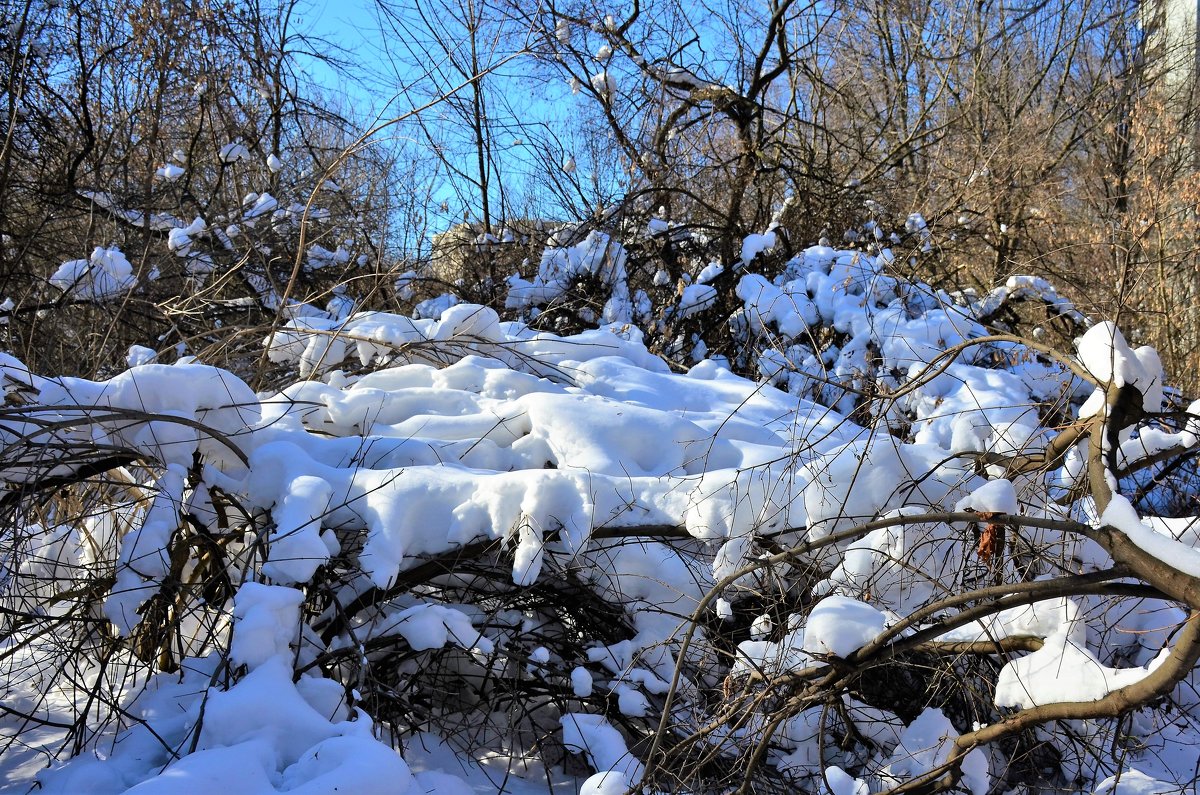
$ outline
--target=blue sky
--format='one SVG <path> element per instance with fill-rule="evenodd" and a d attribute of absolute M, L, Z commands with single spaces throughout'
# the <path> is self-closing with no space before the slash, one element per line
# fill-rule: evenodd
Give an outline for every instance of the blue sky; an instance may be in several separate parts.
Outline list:
<path fill-rule="evenodd" d="M 530 201 L 536 203 L 538 212 L 566 218 L 590 212 L 597 200 L 594 187 L 564 200 L 561 194 L 545 190 L 547 163 L 551 164 L 551 177 L 569 183 L 554 167 L 570 154 L 577 163 L 579 183 L 588 186 L 594 167 L 587 150 L 577 149 L 577 116 L 587 99 L 573 97 L 564 79 L 530 79 L 520 63 L 489 75 L 489 114 L 494 134 L 489 143 L 489 196 L 491 219 L 527 214 Z M 411 77 L 418 82 L 412 94 L 397 97 L 396 64 L 384 56 L 384 44 L 389 45 L 400 62 L 413 63 L 414 55 L 397 42 L 383 39 L 376 19 L 375 0 L 309 0 L 297 29 L 340 46 L 343 56 L 370 87 L 344 79 L 317 61 L 300 65 L 328 90 L 347 99 L 355 122 L 365 130 L 374 122 L 401 115 L 426 101 L 437 88 L 424 83 L 415 71 Z M 425 134 L 440 138 L 441 154 L 461 166 L 467 175 L 474 175 L 474 150 L 464 136 L 468 130 L 442 108 L 432 108 L 421 117 L 429 125 L 418 130 L 408 122 L 381 135 L 405 142 L 405 154 L 424 164 L 434 164 L 438 158 Z M 478 190 L 466 179 L 452 175 L 443 166 L 429 182 L 430 211 L 438 231 L 466 217 L 481 218 Z M 602 169 L 605 179 L 613 177 L 607 155 Z M 419 71 L 430 66 L 417 58 L 412 68 Z M 446 19 L 448 32 L 461 20 Z"/>
<path fill-rule="evenodd" d="M 344 49 L 347 57 L 353 59 L 359 66 L 369 70 L 376 57 L 377 24 L 375 19 L 374 0 L 314 0 L 302 16 L 304 22 L 303 29 L 313 36 L 331 41 Z M 314 78 L 331 89 L 349 92 L 357 102 L 370 103 L 373 109 L 377 102 L 369 93 L 356 86 L 347 84 L 318 62 L 304 65 Z"/>
<path fill-rule="evenodd" d="M 383 119 L 403 113 L 426 98 L 426 88 L 418 88 L 413 96 L 397 98 L 393 94 L 399 87 L 391 76 L 394 65 L 384 59 L 374 0 L 311 0 L 303 9 L 299 29 L 316 38 L 325 39 L 341 47 L 343 57 L 350 61 L 366 82 L 375 82 L 370 88 L 341 77 L 315 59 L 300 66 L 327 89 L 347 97 L 353 105 L 354 116 L 360 124 L 369 125 L 373 119 Z M 521 175 L 520 160 L 529 154 L 515 144 L 522 139 L 522 133 L 506 132 L 495 150 L 499 172 L 506 172 L 505 181 L 510 187 L 518 184 Z M 435 190 L 432 201 L 435 208 L 446 202 L 445 222 L 447 226 L 461 217 L 464 210 L 473 214 L 478 209 L 472 201 L 463 202 L 463 196 L 456 196 L 450 181 L 443 173 Z M 425 144 L 424 136 L 415 134 L 410 137 L 418 153 Z M 430 111 L 431 124 L 439 125 L 440 110 Z M 547 107 L 538 104 L 540 113 L 547 113 Z M 526 93 L 524 103 L 532 101 Z M 393 101 L 391 107 L 386 107 L 389 100 Z"/>

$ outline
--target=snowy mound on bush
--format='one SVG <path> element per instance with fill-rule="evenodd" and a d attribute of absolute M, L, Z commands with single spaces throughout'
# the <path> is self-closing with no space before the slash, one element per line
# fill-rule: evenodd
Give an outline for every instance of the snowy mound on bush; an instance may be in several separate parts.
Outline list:
<path fill-rule="evenodd" d="M 46 696 L 20 689 L 21 714 L 69 727 L 81 754 L 41 775 L 43 792 L 196 792 L 455 791 L 503 759 L 510 773 L 575 781 L 581 792 L 617 792 L 686 764 L 707 782 L 750 780 L 859 793 L 945 775 L 978 794 L 1027 774 L 994 743 L 1052 706 L 1076 722 L 1064 733 L 1042 725 L 1062 776 L 1100 784 L 1112 772 L 1080 749 L 1108 744 L 1119 726 L 1147 750 L 1129 753 L 1144 777 L 1194 769 L 1191 733 L 1144 711 L 1131 726 L 1099 706 L 1168 696 L 1181 715 L 1192 709 L 1190 628 L 1179 635 L 1200 563 L 1189 521 L 1142 515 L 1163 502 L 1158 474 L 1172 457 L 1197 449 L 1196 406 L 1167 415 L 1158 360 L 1101 323 L 1081 340 L 1078 360 L 988 332 L 974 317 L 980 307 L 888 276 L 888 259 L 817 247 L 801 253 L 774 281 L 751 273 L 725 283 L 762 381 L 733 374 L 728 359 L 703 359 L 683 373 L 649 352 L 631 315 L 625 256 L 615 242 L 594 234 L 574 249 L 547 253 L 534 282 L 510 281 L 510 303 L 524 310 L 557 298 L 585 271 L 611 290 L 603 326 L 569 336 L 540 332 L 484 307 L 458 302 L 430 320 L 374 312 L 296 317 L 264 339 L 269 359 L 297 376 L 283 388 L 256 392 L 234 373 L 192 362 L 138 365 L 107 381 L 39 377 L 8 355 L 0 363 L 11 409 L 0 424 L 6 448 L 5 503 L 22 524 L 4 548 L 4 606 L 13 614 L 37 617 L 13 629 L 12 652 L 37 668 L 71 642 L 91 656 L 87 676 Z M 93 695 L 103 692 L 117 720 L 98 720 Z M 1038 286 L 1022 284 L 984 299 L 993 303 Z M 947 689 L 941 675 L 969 678 L 973 686 Z M 456 759 L 465 767 L 438 771 L 432 759 Z M 712 769 L 688 761 L 703 756 L 723 760 Z"/>

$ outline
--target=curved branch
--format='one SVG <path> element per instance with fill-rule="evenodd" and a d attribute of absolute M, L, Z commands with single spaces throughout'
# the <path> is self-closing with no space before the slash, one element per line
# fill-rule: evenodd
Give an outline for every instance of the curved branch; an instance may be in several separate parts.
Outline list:
<path fill-rule="evenodd" d="M 1086 702 L 1056 702 L 1022 710 L 997 722 L 960 736 L 955 740 L 955 749 L 943 765 L 923 778 L 922 786 L 927 788 L 906 790 L 935 792 L 949 789 L 960 779 L 962 762 L 970 751 L 980 746 L 1011 736 L 1036 725 L 1058 720 L 1077 720 L 1115 718 L 1167 695 L 1196 665 L 1200 657 L 1200 611 L 1193 610 L 1168 657 L 1159 667 L 1137 682 L 1112 691 L 1098 700 Z M 899 787 L 894 793 L 902 791 Z"/>

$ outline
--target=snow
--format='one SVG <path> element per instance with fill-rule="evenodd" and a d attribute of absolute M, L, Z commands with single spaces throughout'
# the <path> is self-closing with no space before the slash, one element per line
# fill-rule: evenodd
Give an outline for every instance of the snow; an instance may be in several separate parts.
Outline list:
<path fill-rule="evenodd" d="M 1098 700 L 1114 690 L 1133 684 L 1143 679 L 1166 659 L 1166 650 L 1147 666 L 1118 669 L 1103 665 L 1090 650 L 1071 638 L 1065 627 L 1046 638 L 1043 648 L 1005 664 L 997 680 L 994 700 L 997 707 L 1030 708 L 1050 703 Z"/>
<path fill-rule="evenodd" d="M 350 252 L 340 246 L 334 252 L 318 244 L 313 244 L 306 249 L 305 268 L 310 271 L 314 271 L 333 266 L 344 266 L 350 262 Z"/>
<path fill-rule="evenodd" d="M 126 361 L 130 368 L 136 367 L 146 364 L 154 363 L 157 357 L 157 353 L 152 349 L 144 346 L 136 345 L 131 345 L 126 356 Z"/>
<path fill-rule="evenodd" d="M 1020 300 L 1036 300 L 1042 302 L 1052 313 L 1066 318 L 1080 325 L 1088 326 L 1088 320 L 1066 298 L 1059 296 L 1054 286 L 1044 278 L 1019 274 L 1008 277 L 1004 285 L 993 289 L 973 305 L 976 314 L 980 316 L 992 316 L 1006 304 Z"/>
<path fill-rule="evenodd" d="M 718 262 L 711 262 L 702 269 L 694 281 L 698 284 L 706 284 L 714 280 L 724 272 L 725 266 Z"/>
<path fill-rule="evenodd" d="M 508 294 L 505 307 L 512 309 L 522 309 L 551 302 L 565 295 L 573 282 L 583 275 L 593 276 L 612 291 L 613 298 L 605 309 L 605 322 L 629 321 L 627 277 L 625 267 L 627 256 L 623 247 L 607 235 L 593 230 L 581 243 L 569 248 L 547 248 L 540 261 L 537 274 L 531 282 L 514 275 L 508 279 Z"/>
<path fill-rule="evenodd" d="M 828 655 L 845 658 L 883 632 L 887 623 L 886 616 L 879 610 L 861 601 L 842 596 L 827 596 L 812 609 L 805 627 L 803 650 L 811 654 Z"/>
<path fill-rule="evenodd" d="M 586 668 L 580 666 L 573 669 L 571 675 L 572 691 L 578 698 L 587 698 L 593 691 L 593 678 Z"/>
<path fill-rule="evenodd" d="M 1076 342 L 1079 358 L 1084 367 L 1102 384 L 1111 382 L 1118 386 L 1135 382 L 1141 369 L 1134 353 L 1128 346 L 1123 336 L 1113 323 L 1105 321 L 1094 326 Z"/>
<path fill-rule="evenodd" d="M 1017 514 L 1019 506 L 1015 489 L 1011 481 L 1003 478 L 989 481 L 958 502 L 955 507 L 956 511 L 967 511 L 983 513 Z"/>
<path fill-rule="evenodd" d="M 186 170 L 176 165 L 167 163 L 156 170 L 156 176 L 169 182 L 174 182 L 181 178 L 186 172 Z"/>
<path fill-rule="evenodd" d="M 494 649 L 492 642 L 475 630 L 469 617 L 463 611 L 436 604 L 422 603 L 399 611 L 386 613 L 375 626 L 375 632 L 382 634 L 399 633 L 412 649 L 418 651 L 441 648 L 450 643 L 467 651 L 478 650 L 489 653 Z M 534 661 L 546 662 L 549 656 L 546 651 L 546 658 Z M 536 654 L 531 654 L 531 658 L 541 657 Z"/>
<path fill-rule="evenodd" d="M 603 771 L 588 778 L 579 789 L 579 795 L 626 795 L 635 782 L 622 772 L 616 771 Z"/>
<path fill-rule="evenodd" d="M 111 215 L 137 227 L 151 229 L 155 231 L 168 231 L 172 228 L 183 225 L 181 221 L 168 213 L 152 213 L 148 214 L 122 207 L 115 197 L 108 192 L 100 191 L 80 190 L 79 195 L 83 198 L 87 199 Z"/>
<path fill-rule="evenodd" d="M 951 510 L 1093 521 L 1189 576 L 1200 576 L 1200 523 L 1151 515 L 1119 492 L 1097 517 L 1094 503 L 1054 504 L 1047 489 L 1082 482 L 1087 445 L 1075 446 L 1058 472 L 1017 474 L 977 464 L 978 452 L 1038 454 L 1053 436 L 1038 410 L 1052 401 L 1065 416 L 1087 395 L 1068 371 L 1015 344 L 978 345 L 935 372 L 942 350 L 988 333 L 973 316 L 982 303 L 903 283 L 889 269 L 891 255 L 808 247 L 772 278 L 749 271 L 777 243 L 773 230 L 744 239 L 739 262 L 690 262 L 657 319 L 629 285 L 641 263 L 617 239 L 596 230 L 571 246 L 554 246 L 504 283 L 507 317 L 448 292 L 418 304 L 412 317 L 362 309 L 358 294 L 338 285 L 317 305 L 292 307 L 262 344 L 280 379 L 255 391 L 234 373 L 191 360 L 158 365 L 154 348 L 131 346 L 125 371 L 105 380 L 39 377 L 7 353 L 0 360 L 6 398 L 35 414 L 5 419 L 0 435 L 15 450 L 44 434 L 47 444 L 135 450 L 138 461 L 105 476 L 138 495 L 115 515 L 62 526 L 52 510 L 22 529 L 29 542 L 0 580 L 33 584 L 3 597 L 54 616 L 84 562 L 112 582 L 96 614 L 131 643 L 148 630 L 155 595 L 199 570 L 204 539 L 219 539 L 231 600 L 196 596 L 180 629 L 178 671 L 129 674 L 112 700 L 132 718 L 97 732 L 84 753 L 41 774 L 44 792 L 437 792 L 498 791 L 482 772 L 501 762 L 546 776 L 541 789 L 622 794 L 640 783 L 646 742 L 672 692 L 671 721 L 712 727 L 707 754 L 742 753 L 774 709 L 771 678 L 831 671 L 918 608 L 988 583 L 968 523 L 929 516 Z M 980 721 L 1044 703 L 1095 700 L 1156 670 L 1184 612 L 1171 601 L 1146 598 L 1122 612 L 1093 596 L 1045 598 L 946 628 L 960 608 L 943 606 L 908 629 L 945 643 L 1040 639 L 1038 651 L 993 656 L 994 702 L 976 704 Z M 924 704 L 863 703 L 840 691 L 832 703 L 799 709 L 781 724 L 766 761 L 803 791 L 858 795 L 936 770 L 966 727 Z M 433 675 L 452 697 L 484 703 L 507 687 L 556 694 L 549 705 L 516 695 L 500 709 L 529 713 L 538 744 L 559 742 L 588 770 L 572 783 L 564 771 L 528 764 L 519 731 L 499 739 L 476 704 L 451 719 L 482 737 L 469 753 L 460 736 L 436 738 L 363 713 L 420 682 Z M 1131 349 L 1112 324 L 1095 324 L 1078 343 L 1079 363 L 1100 383 L 1137 385 L 1148 411 L 1164 406 L 1163 368 L 1151 348 Z M 1022 526 L 996 570 L 1005 584 L 1108 565 L 1101 553 L 1062 530 Z M 1131 756 L 1118 785 L 1101 763 L 1080 762 L 1073 774 L 1095 791 L 1153 792 L 1167 773 L 1134 743 L 1176 754 L 1192 737 L 1170 721 L 1155 727 L 1133 718 L 1125 725 Z M 268 193 L 250 193 L 232 218 L 148 219 L 187 268 L 229 222 L 296 218 Z M 51 283 L 81 300 L 112 300 L 136 286 L 131 266 L 118 249 L 98 249 Z M 697 363 L 678 373 L 647 347 L 663 323 L 721 307 L 738 344 L 709 359 L 716 339 L 682 338 L 671 357 Z M 1119 429 L 1118 466 L 1197 445 L 1197 423 Z M 574 301 L 579 282 L 601 286 L 604 302 L 591 328 L 563 335 L 530 327 L 539 312 Z M 1001 788 L 1002 747 L 966 755 L 963 784 L 974 795 Z M 354 245 L 339 235 L 303 251 L 310 269 L 349 265 Z M 1016 276 L 984 301 L 1031 295 L 1056 303 L 1049 286 Z M 13 491 L 47 474 L 19 456 L 5 472 Z M 536 599 L 559 588 L 584 605 L 566 619 Z M 856 395 L 869 384 L 901 397 L 862 405 Z M 677 234 L 681 228 L 655 218 L 638 235 Z M 396 293 L 411 299 L 417 273 L 398 277 Z M 906 232 L 925 242 L 929 227 L 915 214 Z M 604 607 L 604 633 L 592 632 L 590 610 Z M 664 268 L 643 274 L 669 289 Z M 1050 728 L 1044 741 L 1069 758 Z M 1174 694 L 1183 716 L 1189 685 Z M 486 597 L 464 600 L 465 582 Z M 177 340 L 146 340 L 167 352 Z M 719 709 L 737 702 L 736 721 Z"/>
<path fill-rule="evenodd" d="M 1150 777 L 1135 768 L 1128 768 L 1115 775 L 1110 776 L 1100 783 L 1095 791 L 1095 795 L 1174 795 L 1182 790 L 1177 784 L 1161 781 Z"/>
<path fill-rule="evenodd" d="M 410 790 L 413 776 L 399 754 L 370 736 L 370 722 L 363 714 L 321 714 L 303 693 L 314 689 L 293 682 L 291 663 L 278 654 L 265 660 L 228 690 L 207 690 L 198 685 L 206 678 L 204 668 L 186 672 L 182 682 L 175 684 L 165 681 L 145 691 L 134 704 L 135 713 L 150 721 L 125 730 L 111 757 L 102 763 L 84 758 L 76 765 L 47 770 L 39 778 L 42 792 L 69 795 L 83 791 L 100 795 L 127 791 L 139 795 L 170 795 L 216 791 L 253 795 L 275 795 L 283 785 L 287 791 L 314 794 L 342 789 L 355 792 L 402 795 Z M 182 747 L 196 729 L 199 733 L 196 750 L 173 762 L 159 741 Z M 203 725 L 194 726 L 203 704 Z M 185 709 L 182 713 L 173 709 L 176 698 Z"/>
<path fill-rule="evenodd" d="M 590 766 L 600 774 L 611 774 L 628 782 L 639 781 L 643 767 L 629 752 L 625 742 L 620 733 L 602 716 L 578 713 L 565 713 L 562 718 L 563 740 L 568 750 L 585 755 Z M 603 792 L 600 786 L 611 787 L 606 781 L 609 776 L 589 778 L 588 782 L 598 792 Z"/>
<path fill-rule="evenodd" d="M 1072 600 L 1061 597 L 1005 610 L 985 620 L 968 624 L 940 635 L 937 640 L 944 641 L 974 642 L 1000 640 L 1012 637 L 1033 637 L 1043 639 L 1059 635 L 1081 642 L 1085 640 L 1086 626 L 1083 621 L 1078 604 Z"/>
<path fill-rule="evenodd" d="M 261 194 L 250 194 L 244 199 L 243 204 L 246 208 L 242 214 L 243 219 L 248 221 L 275 211 L 278 207 L 278 201 L 268 193 L 265 192 Z"/>
<path fill-rule="evenodd" d="M 774 627 L 773 621 L 769 613 L 764 613 L 756 618 L 751 627 L 751 639 L 757 641 L 763 640 L 770 635 Z"/>
<path fill-rule="evenodd" d="M 933 770 L 943 763 L 954 750 L 954 741 L 958 736 L 950 721 L 940 709 L 927 708 L 904 730 L 888 765 L 884 770 L 884 779 L 897 783 Z M 984 795 L 990 790 L 991 782 L 987 757 L 982 750 L 976 749 L 969 752 L 962 763 L 963 783 L 973 795 Z"/>
<path fill-rule="evenodd" d="M 112 300 L 133 289 L 138 284 L 132 266 L 121 251 L 117 247 L 110 248 L 96 247 L 88 259 L 65 261 L 49 279 L 50 284 L 72 297 L 87 301 L 105 301 Z"/>
<path fill-rule="evenodd" d="M 1114 494 L 1110 503 L 1099 518 L 1099 525 L 1113 527 L 1123 533 L 1136 545 L 1144 551 L 1171 567 L 1192 577 L 1200 577 L 1200 549 L 1181 542 L 1144 524 L 1127 498 L 1119 494 Z"/>
<path fill-rule="evenodd" d="M 320 535 L 321 519 L 329 510 L 333 494 L 333 487 L 322 478 L 301 474 L 283 485 L 281 497 L 271 509 L 275 527 L 268 538 L 270 551 L 267 562 L 263 566 L 263 573 L 275 581 L 285 583 L 302 583 L 308 581 L 319 566 L 327 562 L 330 552 Z"/>
<path fill-rule="evenodd" d="M 685 287 L 681 293 L 678 310 L 681 317 L 687 317 L 702 311 L 712 306 L 718 298 L 718 292 L 713 286 L 702 284 L 692 284 Z"/>
<path fill-rule="evenodd" d="M 1086 370 L 1102 385 L 1110 383 L 1118 387 L 1128 384 L 1136 387 L 1143 396 L 1143 409 L 1154 413 L 1160 410 L 1162 401 L 1163 376 L 1161 363 L 1156 352 L 1146 345 L 1134 350 L 1130 348 L 1120 330 L 1110 321 L 1103 321 L 1090 328 L 1076 343 L 1080 361 Z M 1079 414 L 1086 416 L 1098 410 L 1085 407 Z"/>
<path fill-rule="evenodd" d="M 187 227 L 178 227 L 169 231 L 167 244 L 168 249 L 183 257 L 190 253 L 194 237 L 203 233 L 207 230 L 207 225 L 202 218 L 197 217 Z"/>
<path fill-rule="evenodd" d="M 239 140 L 228 143 L 221 147 L 219 154 L 219 158 L 222 162 L 227 164 L 250 160 L 250 156 L 248 148 Z"/>
<path fill-rule="evenodd" d="M 964 533 L 945 523 L 913 521 L 909 524 L 879 528 L 850 543 L 827 579 L 814 585 L 814 593 L 818 595 L 833 593 L 859 598 L 869 593 L 872 602 L 883 608 L 904 614 L 930 601 L 938 591 L 930 581 L 953 579 L 964 564 Z M 883 511 L 881 519 L 919 516 L 923 511 L 916 505 Z"/>
<path fill-rule="evenodd" d="M 870 795 L 870 790 L 868 785 L 865 781 L 852 777 L 841 768 L 833 765 L 824 771 L 824 781 L 826 795 Z"/>
<path fill-rule="evenodd" d="M 798 338 L 819 321 L 818 309 L 804 290 L 799 289 L 795 283 L 790 283 L 781 288 L 774 286 L 759 274 L 745 275 L 739 282 L 736 291 L 737 296 L 744 301 L 747 312 L 758 326 L 764 329 L 772 323 L 783 338 Z"/>
<path fill-rule="evenodd" d="M 874 516 L 896 499 L 896 486 L 905 481 L 909 465 L 899 447 L 890 440 L 860 437 L 849 443 L 829 451 L 806 473 L 808 482 L 804 489 L 804 507 L 808 522 L 808 537 L 813 540 L 838 532 Z"/>
<path fill-rule="evenodd" d="M 589 82 L 593 90 L 598 94 L 605 98 L 610 98 L 616 93 L 616 81 L 614 76 L 607 70 L 603 70 L 589 77 Z"/>
<path fill-rule="evenodd" d="M 763 234 L 750 234 L 743 241 L 741 251 L 741 260 L 744 265 L 748 265 L 757 257 L 764 252 L 772 250 L 776 244 L 777 235 L 773 232 L 767 232 Z"/>
<path fill-rule="evenodd" d="M 229 654 L 235 664 L 244 665 L 253 670 L 277 655 L 289 655 L 289 647 L 296 643 L 300 607 L 305 597 L 298 589 L 248 582 L 242 584 L 234 598 L 234 614 L 236 629 Z"/>

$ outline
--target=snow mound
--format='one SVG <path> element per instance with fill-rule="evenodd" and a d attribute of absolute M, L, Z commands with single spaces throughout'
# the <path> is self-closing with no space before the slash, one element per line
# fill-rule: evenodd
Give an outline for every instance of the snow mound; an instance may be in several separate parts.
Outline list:
<path fill-rule="evenodd" d="M 74 260 L 63 263 L 49 279 L 49 283 L 71 297 L 88 301 L 103 301 L 112 300 L 134 288 L 138 282 L 131 265 L 119 249 L 96 247 L 88 259 Z"/>
<path fill-rule="evenodd" d="M 880 634 L 886 627 L 886 616 L 880 611 L 860 601 L 840 596 L 829 596 L 819 602 L 810 613 L 805 628 L 803 649 L 811 654 L 830 655 L 838 657 L 847 657 Z"/>

